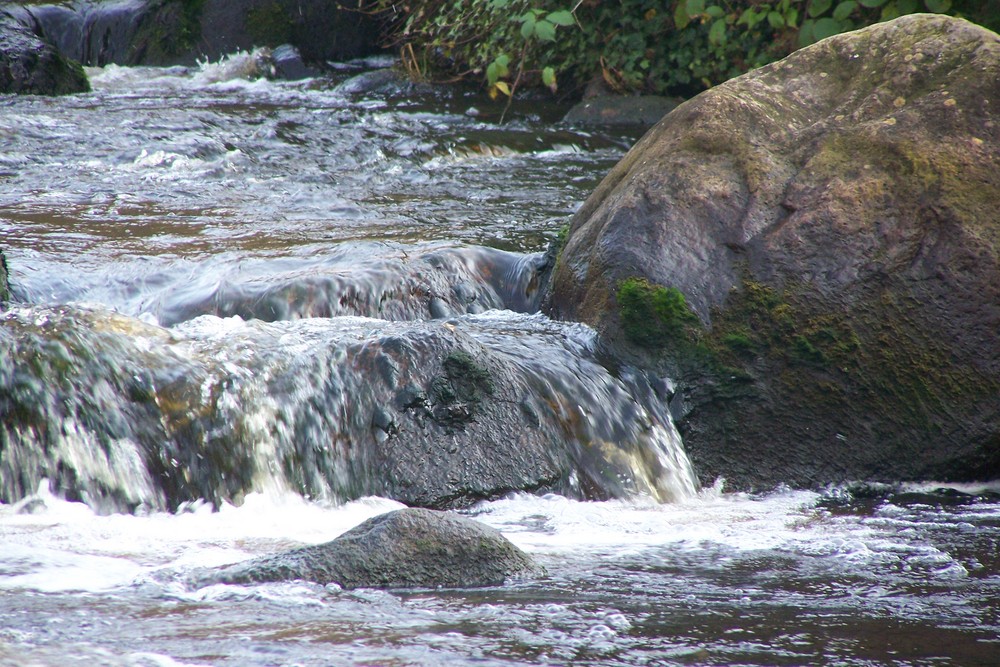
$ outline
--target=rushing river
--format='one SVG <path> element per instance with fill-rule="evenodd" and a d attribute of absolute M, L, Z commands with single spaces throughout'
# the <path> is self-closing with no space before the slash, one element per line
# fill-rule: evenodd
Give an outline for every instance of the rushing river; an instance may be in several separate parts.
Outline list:
<path fill-rule="evenodd" d="M 0 316 L 1 378 L 10 408 L 0 435 L 0 649 L 0 665 L 863 665 L 1000 665 L 1000 487 L 858 486 L 819 493 L 783 490 L 757 497 L 695 487 L 673 425 L 643 378 L 603 368 L 589 329 L 536 315 L 530 278 L 548 242 L 636 136 L 560 127 L 558 106 L 526 102 L 515 106 L 510 123 L 496 125 L 501 107 L 471 92 L 386 86 L 365 92 L 351 76 L 378 63 L 361 63 L 329 79 L 282 83 L 247 77 L 249 56 L 191 69 L 90 69 L 94 93 L 61 98 L 0 97 L 0 243 L 8 257 L 17 303 Z M 161 573 L 183 572 L 331 539 L 367 518 L 402 505 L 379 495 L 401 496 L 364 457 L 318 452 L 309 441 L 346 441 L 352 414 L 390 399 L 361 393 L 377 379 L 342 370 L 376 349 L 447 338 L 519 370 L 525 394 L 542 398 L 519 406 L 545 425 L 545 404 L 554 405 L 551 431 L 601 446 L 627 439 L 614 475 L 603 480 L 587 446 L 572 448 L 537 492 L 477 502 L 462 511 L 499 529 L 547 568 L 546 577 L 483 590 L 347 591 L 302 582 L 192 589 Z M 597 485 L 610 500 L 591 500 Z"/>

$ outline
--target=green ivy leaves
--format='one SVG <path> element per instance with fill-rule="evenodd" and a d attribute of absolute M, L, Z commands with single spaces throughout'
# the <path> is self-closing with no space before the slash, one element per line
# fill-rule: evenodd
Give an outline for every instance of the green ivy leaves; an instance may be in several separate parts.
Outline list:
<path fill-rule="evenodd" d="M 490 97 L 495 99 L 499 92 L 507 96 L 511 96 L 512 92 L 508 83 L 502 80 L 510 75 L 509 69 L 510 59 L 506 54 L 500 54 L 487 66 L 486 71 L 488 90 Z"/>
<path fill-rule="evenodd" d="M 394 17 L 392 37 L 401 48 L 404 68 L 416 76 L 480 77 L 492 98 L 515 96 L 520 87 L 535 86 L 580 88 L 599 77 L 614 91 L 690 95 L 760 65 L 782 58 L 795 48 L 858 27 L 918 11 L 967 13 L 982 0 L 618 0 L 609 3 L 596 0 L 471 0 L 365 0 L 373 3 L 372 9 Z"/>
<path fill-rule="evenodd" d="M 534 38 L 544 41 L 554 41 L 556 36 L 556 26 L 574 26 L 575 20 L 571 12 L 567 10 L 560 10 L 548 13 L 538 9 L 533 9 L 517 19 L 521 24 L 520 34 L 526 40 Z"/>
<path fill-rule="evenodd" d="M 846 0 L 846 1 L 839 3 L 833 12 L 832 18 L 836 21 L 844 21 L 849 18 L 852 13 L 856 10 L 858 3 L 853 0 Z"/>
<path fill-rule="evenodd" d="M 557 85 L 555 72 L 554 68 L 550 66 L 545 66 L 542 71 L 542 81 L 544 85 L 554 91 Z"/>
<path fill-rule="evenodd" d="M 806 11 L 807 19 L 803 22 L 797 39 L 800 46 L 805 46 L 833 35 L 852 30 L 870 22 L 872 10 L 881 10 L 877 13 L 876 20 L 889 20 L 904 15 L 924 10 L 934 13 L 943 13 L 951 10 L 952 0 L 844 0 L 835 3 L 834 0 L 809 0 Z"/>
<path fill-rule="evenodd" d="M 520 45 L 517 66 L 517 73 L 512 83 L 504 80 L 511 76 L 511 61 L 509 56 L 502 53 L 486 66 L 487 92 L 493 100 L 501 94 L 509 98 L 513 96 L 527 67 L 532 54 L 532 47 L 535 42 L 555 42 L 557 28 L 576 25 L 576 20 L 572 12 L 568 10 L 545 11 L 541 9 L 534 8 L 512 19 L 520 25 L 518 33 L 523 41 Z M 540 70 L 541 83 L 553 92 L 557 90 L 556 70 L 554 66 L 546 64 Z M 491 5 L 494 9 L 505 9 L 510 0 L 492 0 Z"/>
<path fill-rule="evenodd" d="M 509 76 L 509 68 L 510 58 L 505 54 L 500 54 L 486 68 L 487 81 L 490 86 L 496 84 L 498 80 Z"/>
<path fill-rule="evenodd" d="M 740 26 L 744 26 L 747 31 L 753 30 L 760 24 L 766 21 L 772 30 L 779 31 L 787 28 L 794 29 L 798 26 L 799 9 L 796 5 L 796 0 L 776 0 L 772 2 L 762 2 L 749 7 L 738 15 L 734 12 L 719 5 L 706 5 L 704 0 L 682 0 L 676 5 L 674 17 L 675 26 L 679 29 L 687 28 L 693 22 L 711 22 L 707 37 L 712 45 L 720 46 L 726 43 L 729 38 L 729 33 Z"/>

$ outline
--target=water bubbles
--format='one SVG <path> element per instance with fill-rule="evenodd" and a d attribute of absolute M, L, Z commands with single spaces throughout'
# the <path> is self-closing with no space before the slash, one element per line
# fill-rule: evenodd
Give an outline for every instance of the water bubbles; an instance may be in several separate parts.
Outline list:
<path fill-rule="evenodd" d="M 193 663 L 178 661 L 168 655 L 146 652 L 131 653 L 127 657 L 127 663 L 128 667 L 204 667 L 204 663 Z"/>
<path fill-rule="evenodd" d="M 589 628 L 586 632 L 585 639 L 588 644 L 600 646 L 601 645 L 611 644 L 617 638 L 617 633 L 612 629 L 606 625 L 602 624 L 598 624 Z"/>
<path fill-rule="evenodd" d="M 632 625 L 627 616 L 619 611 L 615 610 L 612 610 L 605 613 L 604 618 L 604 623 L 616 632 L 624 632 L 631 629 Z"/>

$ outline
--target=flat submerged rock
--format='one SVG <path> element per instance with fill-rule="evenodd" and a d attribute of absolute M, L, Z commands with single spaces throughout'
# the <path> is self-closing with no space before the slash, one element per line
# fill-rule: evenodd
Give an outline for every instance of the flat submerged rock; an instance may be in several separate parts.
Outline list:
<path fill-rule="evenodd" d="M 216 583 L 240 584 L 300 580 L 325 584 L 336 584 L 346 589 L 361 588 L 465 588 L 503 585 L 508 579 L 540 575 L 544 571 L 532 558 L 513 544 L 494 528 L 454 513 L 422 509 L 402 509 L 373 517 L 330 542 L 304 547 L 226 567 L 198 577 L 198 586 Z"/>

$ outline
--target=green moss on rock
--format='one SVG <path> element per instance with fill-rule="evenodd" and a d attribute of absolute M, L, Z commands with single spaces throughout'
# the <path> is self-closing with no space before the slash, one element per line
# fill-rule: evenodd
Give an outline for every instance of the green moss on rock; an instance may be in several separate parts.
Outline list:
<path fill-rule="evenodd" d="M 22 25 L 11 15 L 0 12 L 0 93 L 44 95 L 63 95 L 90 91 L 90 84 L 80 63 L 64 57 L 51 45 L 43 41 L 26 27 Z"/>
<path fill-rule="evenodd" d="M 619 283 L 616 295 L 622 328 L 630 341 L 647 348 L 657 348 L 684 340 L 687 335 L 685 330 L 697 324 L 698 318 L 690 309 L 682 292 L 674 287 L 666 287 L 654 284 L 643 278 L 627 278 Z"/>
<path fill-rule="evenodd" d="M 151 4 L 147 12 L 143 15 L 132 44 L 128 58 L 129 62 L 138 64 L 161 65 L 172 64 L 187 57 L 192 58 L 197 46 L 202 37 L 202 15 L 206 0 L 158 0 Z"/>
<path fill-rule="evenodd" d="M 290 42 L 293 34 L 293 23 L 285 7 L 276 2 L 249 9 L 246 18 L 246 29 L 257 46 L 275 47 Z"/>

